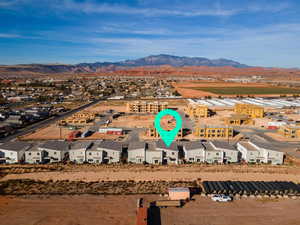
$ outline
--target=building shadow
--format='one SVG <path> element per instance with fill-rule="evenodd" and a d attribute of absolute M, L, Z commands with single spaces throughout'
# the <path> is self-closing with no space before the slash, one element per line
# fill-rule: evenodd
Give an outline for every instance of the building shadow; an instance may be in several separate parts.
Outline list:
<path fill-rule="evenodd" d="M 152 206 L 148 208 L 148 225 L 161 225 L 161 217 L 160 208 L 159 208 L 155 206 Z"/>

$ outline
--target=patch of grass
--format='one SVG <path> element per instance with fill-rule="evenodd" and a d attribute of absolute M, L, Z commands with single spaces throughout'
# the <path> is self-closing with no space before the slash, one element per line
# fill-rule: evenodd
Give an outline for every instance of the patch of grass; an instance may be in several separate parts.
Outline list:
<path fill-rule="evenodd" d="M 247 95 L 272 94 L 300 94 L 300 89 L 293 88 L 275 87 L 192 87 L 188 89 L 190 89 L 203 91 L 210 92 L 215 94 L 224 95 Z"/>

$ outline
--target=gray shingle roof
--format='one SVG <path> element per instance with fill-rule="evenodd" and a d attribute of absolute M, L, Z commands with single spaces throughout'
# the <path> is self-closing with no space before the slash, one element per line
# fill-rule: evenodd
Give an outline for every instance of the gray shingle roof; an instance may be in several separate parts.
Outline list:
<path fill-rule="evenodd" d="M 236 151 L 238 150 L 234 148 L 234 146 L 225 141 L 218 141 L 214 140 L 210 142 L 217 148 L 219 148 L 231 150 L 236 150 Z"/>
<path fill-rule="evenodd" d="M 169 147 L 168 148 L 162 140 L 160 140 L 156 142 L 156 147 L 159 148 L 165 149 L 167 150 L 171 150 L 178 151 L 178 147 L 177 143 L 173 141 Z"/>
<path fill-rule="evenodd" d="M 3 149 L 3 150 L 18 151 L 24 151 L 28 149 L 33 145 L 25 142 L 7 142 L 5 143 L 0 145 L 0 150 Z"/>
<path fill-rule="evenodd" d="M 145 142 L 139 141 L 132 141 L 134 142 L 129 142 L 128 149 L 128 151 L 133 150 L 140 149 L 144 149 L 145 147 Z"/>
<path fill-rule="evenodd" d="M 123 145 L 123 143 L 114 141 L 106 140 L 102 142 L 101 142 L 98 147 L 98 148 L 102 148 L 109 149 L 117 151 L 122 151 Z"/>
<path fill-rule="evenodd" d="M 81 141 L 80 142 L 76 142 L 71 145 L 71 150 L 87 149 L 90 148 L 93 143 L 94 142 L 86 141 L 88 142 Z"/>
<path fill-rule="evenodd" d="M 210 144 L 212 143 L 207 142 L 209 143 L 203 143 L 204 147 L 206 151 L 221 151 L 216 149 Z"/>
<path fill-rule="evenodd" d="M 253 146 L 251 144 L 250 145 L 248 141 L 242 141 L 237 144 L 239 144 L 243 146 L 243 147 L 247 149 L 247 151 L 258 151 L 258 149 L 257 149 Z"/>
<path fill-rule="evenodd" d="M 200 141 L 191 141 L 193 142 L 188 142 L 184 143 L 184 146 L 186 150 L 191 150 L 200 149 L 204 149 L 204 147 Z"/>
<path fill-rule="evenodd" d="M 278 151 L 278 149 L 276 148 L 270 143 L 259 141 L 255 139 L 251 139 L 250 142 L 257 146 L 257 147 L 266 149 L 271 150 Z"/>
<path fill-rule="evenodd" d="M 48 141 L 46 142 L 40 146 L 40 148 L 44 148 L 58 151 L 65 151 L 69 150 L 69 143 L 68 143 L 64 141 Z"/>

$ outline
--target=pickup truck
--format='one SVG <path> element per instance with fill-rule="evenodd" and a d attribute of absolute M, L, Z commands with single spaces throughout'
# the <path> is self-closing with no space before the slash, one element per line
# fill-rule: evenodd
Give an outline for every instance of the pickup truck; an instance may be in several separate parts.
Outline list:
<path fill-rule="evenodd" d="M 212 196 L 212 200 L 218 202 L 227 202 L 232 201 L 232 198 L 231 197 L 227 195 L 220 194 L 218 195 L 214 195 Z"/>

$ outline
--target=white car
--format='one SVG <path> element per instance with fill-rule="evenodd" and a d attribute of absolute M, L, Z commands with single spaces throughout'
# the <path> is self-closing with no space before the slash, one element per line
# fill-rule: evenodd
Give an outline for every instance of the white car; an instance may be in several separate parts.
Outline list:
<path fill-rule="evenodd" d="M 214 195 L 212 196 L 212 200 L 218 202 L 227 202 L 232 201 L 232 198 L 231 197 L 227 195 L 220 194 L 218 195 Z"/>

